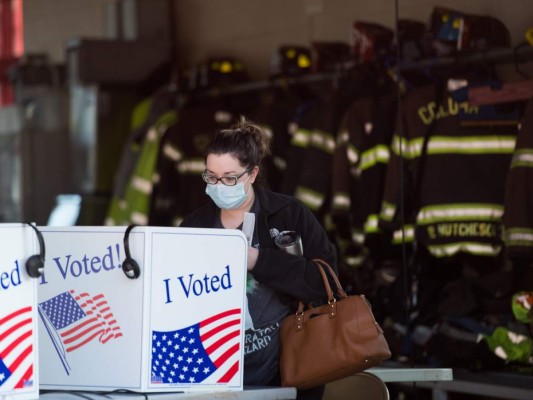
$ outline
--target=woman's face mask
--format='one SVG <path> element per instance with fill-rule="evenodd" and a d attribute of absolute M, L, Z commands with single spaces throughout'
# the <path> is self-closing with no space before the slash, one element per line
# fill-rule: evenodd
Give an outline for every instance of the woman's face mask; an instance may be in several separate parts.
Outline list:
<path fill-rule="evenodd" d="M 245 189 L 245 183 L 249 180 L 249 176 L 245 182 L 239 182 L 233 186 L 226 186 L 221 183 L 215 184 L 206 184 L 206 194 L 210 196 L 217 206 L 222 209 L 235 209 L 241 206 L 245 201 L 248 195 Z"/>

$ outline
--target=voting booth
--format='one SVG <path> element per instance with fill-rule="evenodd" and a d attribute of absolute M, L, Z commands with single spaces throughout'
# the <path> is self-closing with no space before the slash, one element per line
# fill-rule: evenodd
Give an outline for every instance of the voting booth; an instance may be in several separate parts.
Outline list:
<path fill-rule="evenodd" d="M 26 270 L 26 261 L 32 256 L 38 256 L 40 251 L 36 234 L 31 226 L 20 224 L 0 224 L 0 243 L 2 243 L 0 254 L 0 400 L 9 399 L 39 399 L 38 360 L 37 309 L 37 280 L 29 276 Z"/>
<path fill-rule="evenodd" d="M 121 389 L 143 392 L 243 390 L 243 353 L 247 244 L 245 236 L 238 230 L 187 228 L 134 227 L 124 242 L 125 227 L 78 227 L 41 227 L 47 248 L 46 271 L 39 281 L 38 300 L 40 339 L 40 389 L 111 391 Z M 141 275 L 136 279 L 128 278 L 122 268 L 125 261 L 138 263 Z"/>

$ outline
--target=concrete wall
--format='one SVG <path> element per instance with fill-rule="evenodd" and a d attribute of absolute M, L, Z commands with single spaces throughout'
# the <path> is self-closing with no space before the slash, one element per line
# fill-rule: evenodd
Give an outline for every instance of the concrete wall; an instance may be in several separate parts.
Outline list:
<path fill-rule="evenodd" d="M 107 22 L 106 15 L 108 5 L 117 0 L 23 0 L 24 35 L 25 53 L 46 53 L 54 62 L 61 62 L 65 60 L 65 45 L 70 38 L 80 37 L 101 38 L 107 35 Z"/>

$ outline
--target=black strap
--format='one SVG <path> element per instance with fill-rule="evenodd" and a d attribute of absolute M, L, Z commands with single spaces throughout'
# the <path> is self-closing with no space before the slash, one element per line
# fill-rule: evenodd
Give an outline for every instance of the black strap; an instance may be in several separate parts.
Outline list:
<path fill-rule="evenodd" d="M 416 218 L 421 207 L 421 187 L 423 182 L 427 157 L 428 144 L 432 134 L 434 133 L 437 123 L 437 117 L 438 111 L 443 99 L 445 90 L 443 82 L 435 84 L 435 94 L 436 112 L 434 117 L 424 134 L 418 168 L 413 182 L 412 193 L 412 222 L 416 224 Z M 418 295 L 419 277 L 421 272 L 420 268 L 424 262 L 424 256 L 427 254 L 418 245 L 416 233 L 415 232 L 412 251 L 408 264 L 409 276 L 410 276 L 409 305 L 410 312 L 417 308 L 418 304 Z"/>
<path fill-rule="evenodd" d="M 419 164 L 413 184 L 413 216 L 415 219 L 420 209 L 421 197 L 421 187 L 423 182 L 425 171 L 425 166 L 427 158 L 427 154 L 428 144 L 432 134 L 434 133 L 437 123 L 437 117 L 438 111 L 444 97 L 444 83 L 439 83 L 435 85 L 435 96 L 436 112 L 435 116 L 426 130 L 424 135 L 421 152 L 419 160 Z"/>

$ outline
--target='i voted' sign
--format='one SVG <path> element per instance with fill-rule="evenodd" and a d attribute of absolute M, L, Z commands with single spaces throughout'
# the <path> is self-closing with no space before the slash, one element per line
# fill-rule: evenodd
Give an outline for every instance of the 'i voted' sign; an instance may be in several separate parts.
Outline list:
<path fill-rule="evenodd" d="M 219 229 L 136 227 L 129 233 L 129 260 L 124 245 L 125 227 L 42 227 L 47 249 L 46 271 L 39 280 L 37 308 L 39 312 L 41 388 L 73 390 L 104 390 L 126 389 L 144 392 L 227 390 L 242 390 L 247 240 L 240 231 Z M 139 265 L 140 276 L 134 280 L 126 276 L 123 266 L 133 260 Z"/>
<path fill-rule="evenodd" d="M 36 309 L 37 293 L 37 280 L 29 276 L 25 267 L 27 258 L 39 253 L 36 236 L 32 228 L 21 224 L 0 224 L 0 242 L 2 246 L 0 253 L 0 399 L 39 399 L 39 389 L 37 351 L 38 338 L 37 333 L 37 313 Z"/>

